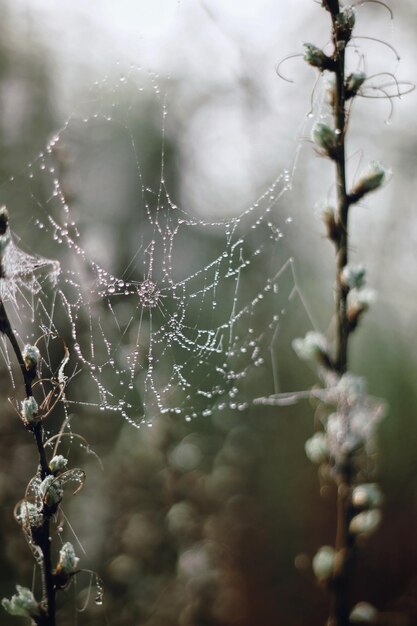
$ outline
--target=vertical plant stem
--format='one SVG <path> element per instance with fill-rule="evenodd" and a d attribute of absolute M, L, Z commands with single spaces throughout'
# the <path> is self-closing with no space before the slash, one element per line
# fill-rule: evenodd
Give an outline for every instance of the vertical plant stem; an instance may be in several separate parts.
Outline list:
<path fill-rule="evenodd" d="M 345 86 L 345 45 L 338 40 L 337 17 L 340 12 L 339 0 L 328 2 L 327 7 L 330 12 L 332 19 L 335 68 L 335 82 L 333 111 L 335 128 L 337 133 L 337 147 L 335 155 L 337 199 L 337 211 L 336 216 L 339 232 L 336 250 L 336 321 L 337 331 L 336 335 L 335 368 L 338 374 L 342 375 L 347 371 L 348 361 L 349 322 L 347 312 L 347 299 L 348 291 L 342 284 L 340 278 L 343 269 L 349 262 L 349 232 L 348 227 L 349 199 L 346 187 L 346 148 L 345 143 L 347 124 Z M 336 550 L 339 557 L 338 571 L 332 586 L 333 599 L 331 612 L 327 626 L 349 626 L 349 592 L 353 554 L 353 541 L 349 531 L 349 526 L 352 515 L 350 501 L 352 469 L 349 457 L 343 467 L 339 469 L 337 497 L 337 513 Z"/>
<path fill-rule="evenodd" d="M 46 514 L 44 516 L 42 525 L 37 529 L 33 536 L 35 542 L 41 550 L 43 555 L 42 580 L 42 587 L 44 595 L 43 601 L 45 613 L 36 621 L 39 626 L 56 626 L 56 620 L 55 616 L 56 610 L 56 592 L 51 557 L 50 526 L 50 516 Z M 6 335 L 9 340 L 17 359 L 22 375 L 24 383 L 26 399 L 33 395 L 32 383 L 32 379 L 26 368 L 23 356 L 18 342 L 9 320 L 2 298 L 0 296 L 0 332 Z M 36 442 L 39 457 L 40 475 L 42 480 L 50 474 L 43 439 L 43 426 L 41 420 L 29 425 L 28 429 L 32 432 Z"/>
<path fill-rule="evenodd" d="M 349 327 L 347 316 L 347 290 L 341 286 L 339 277 L 341 272 L 348 262 L 348 247 L 349 243 L 348 222 L 348 215 L 349 203 L 346 188 L 346 168 L 345 145 L 346 118 L 345 105 L 345 89 L 344 82 L 345 54 L 342 50 L 337 56 L 334 114 L 335 126 L 340 132 L 338 136 L 338 143 L 336 155 L 337 208 L 337 218 L 340 236 L 337 249 L 336 268 L 336 282 L 337 286 L 336 309 L 337 323 L 336 368 L 340 376 L 347 371 Z"/>

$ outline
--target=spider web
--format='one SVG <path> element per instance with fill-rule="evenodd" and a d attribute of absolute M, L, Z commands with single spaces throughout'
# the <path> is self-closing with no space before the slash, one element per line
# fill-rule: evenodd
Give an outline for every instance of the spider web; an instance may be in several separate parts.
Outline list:
<path fill-rule="evenodd" d="M 28 255 L 13 244 L 16 261 L 6 294 L 13 303 L 13 320 L 23 343 L 40 335 L 63 338 L 71 356 L 66 370 L 71 384 L 64 400 L 72 409 L 83 407 L 117 412 L 134 425 L 151 424 L 153 415 L 173 412 L 187 420 L 221 411 L 244 411 L 251 406 L 261 384 L 264 395 L 278 393 L 277 339 L 286 304 L 299 292 L 291 256 L 283 242 L 292 221 L 284 209 L 285 194 L 291 187 L 292 173 L 283 170 L 252 204 L 233 216 L 211 221 L 180 206 L 172 198 L 165 178 L 167 105 L 155 76 L 132 70 L 129 76 L 112 85 L 108 79 L 96 83 L 88 101 L 69 118 L 34 161 L 9 184 L 11 199 L 18 183 L 26 190 L 20 233 L 33 254 L 47 250 L 47 258 Z M 115 131 L 122 140 L 125 161 L 134 165 L 137 199 L 137 245 L 126 266 L 119 272 L 111 268 L 112 249 L 126 246 L 119 227 L 123 219 L 123 210 L 117 205 L 103 216 L 91 190 L 91 216 L 84 215 L 80 202 L 70 196 L 68 181 L 74 170 L 69 154 L 76 154 L 81 165 L 91 160 L 91 144 L 100 135 L 106 154 L 111 155 Z M 136 135 L 137 107 L 148 87 L 147 80 L 151 85 L 153 103 L 158 105 L 161 144 L 159 181 L 155 187 L 148 186 L 139 157 L 144 149 Z M 57 371 L 59 360 L 47 346 L 44 367 L 50 375 Z M 114 226 L 114 237 L 108 238 L 111 227 L 100 237 L 101 227 L 107 218 Z M 53 277 L 53 285 L 38 278 L 39 267 Z M 4 341 L 3 353 L 12 376 L 11 360 Z"/>

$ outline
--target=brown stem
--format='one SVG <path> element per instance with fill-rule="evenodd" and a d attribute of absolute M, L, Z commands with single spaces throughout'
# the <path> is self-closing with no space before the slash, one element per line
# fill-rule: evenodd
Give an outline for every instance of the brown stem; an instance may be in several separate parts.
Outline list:
<path fill-rule="evenodd" d="M 56 609 L 56 592 L 51 557 L 50 526 L 50 519 L 51 515 L 46 512 L 42 526 L 33 535 L 34 540 L 41 550 L 43 555 L 43 565 L 42 572 L 44 596 L 43 600 L 44 608 L 44 613 L 37 619 L 36 623 L 40 626 L 56 626 L 56 621 L 55 617 Z M 11 326 L 2 298 L 0 296 L 0 332 L 6 335 L 9 340 L 15 354 L 23 377 L 25 389 L 26 399 L 33 395 L 32 384 L 33 378 L 26 368 L 23 356 L 15 334 Z M 33 434 L 35 439 L 39 455 L 40 473 L 42 480 L 51 473 L 49 469 L 43 439 L 43 428 L 42 421 L 37 421 L 27 427 Z"/>
<path fill-rule="evenodd" d="M 338 132 L 337 147 L 334 159 L 336 167 L 337 211 L 336 217 L 339 228 L 339 237 L 336 243 L 336 322 L 337 326 L 335 358 L 335 369 L 340 376 L 347 372 L 348 360 L 348 347 L 350 328 L 347 312 L 348 289 L 341 284 L 340 278 L 342 270 L 348 263 L 349 238 L 348 217 L 350 202 L 346 187 L 346 154 L 345 141 L 347 121 L 346 108 L 345 75 L 345 43 L 338 39 L 337 17 L 340 11 L 339 1 L 323 1 L 324 6 L 331 14 L 333 29 L 333 35 L 335 70 L 335 87 L 333 111 L 335 128 Z M 338 480 L 336 550 L 338 557 L 338 564 L 331 590 L 333 595 L 331 612 L 327 626 L 349 626 L 349 597 L 354 548 L 352 536 L 349 531 L 349 526 L 352 516 L 352 508 L 350 502 L 352 479 L 352 464 L 349 458 L 340 470 Z"/>

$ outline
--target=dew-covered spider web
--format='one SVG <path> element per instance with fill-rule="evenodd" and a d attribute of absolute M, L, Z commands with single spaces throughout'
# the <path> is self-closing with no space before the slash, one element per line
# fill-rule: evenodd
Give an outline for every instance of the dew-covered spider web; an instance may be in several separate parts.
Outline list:
<path fill-rule="evenodd" d="M 2 185 L 3 199 L 9 209 L 13 239 L 7 276 L 2 280 L 2 293 L 22 344 L 43 336 L 44 377 L 56 375 L 62 355 L 57 348 L 63 341 L 69 351 L 65 402 L 71 412 L 87 409 L 117 412 L 135 425 L 150 423 L 156 414 L 172 412 L 188 421 L 218 411 L 245 411 L 260 392 L 265 395 L 278 392 L 277 345 L 281 321 L 290 300 L 300 296 L 286 234 L 294 226 L 286 202 L 293 172 L 284 171 L 247 207 L 235 207 L 222 218 L 202 217 L 176 199 L 180 194 L 170 189 L 167 172 L 175 159 L 169 146 L 169 106 L 155 78 L 136 69 L 113 84 L 107 79 L 95 84 L 89 97 L 16 178 Z M 157 129 L 157 156 L 151 169 L 144 163 L 149 144 L 149 112 L 143 104 L 148 97 Z M 1 348 L 13 380 L 12 356 L 4 340 Z M 125 174 L 126 186 L 114 184 L 113 173 L 117 171 L 119 181 Z M 49 349 L 49 338 L 61 338 L 52 345 Z M 21 208 L 14 210 L 16 196 Z"/>

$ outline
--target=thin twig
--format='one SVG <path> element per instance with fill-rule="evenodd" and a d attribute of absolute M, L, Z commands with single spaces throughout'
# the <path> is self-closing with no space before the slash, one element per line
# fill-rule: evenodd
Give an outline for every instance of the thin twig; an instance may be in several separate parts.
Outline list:
<path fill-rule="evenodd" d="M 33 540 L 43 553 L 42 576 L 42 587 L 44 595 L 42 602 L 43 613 L 34 619 L 37 626 L 56 626 L 56 589 L 54 579 L 54 575 L 51 558 L 50 521 L 53 512 L 46 505 L 41 526 L 32 531 Z M 34 376 L 26 367 L 23 355 L 7 314 L 1 295 L 0 296 L 0 332 L 8 338 L 15 354 L 23 377 L 26 399 L 30 398 L 33 394 L 32 383 Z M 42 480 L 51 474 L 48 464 L 44 444 L 44 436 L 42 420 L 37 420 L 26 425 L 27 429 L 32 432 L 36 442 L 39 457 L 40 475 Z M 8 227 L 8 216 L 3 212 L 0 227 L 1 235 L 5 233 Z M 1 257 L 0 256 L 0 280 L 6 279 Z"/>

